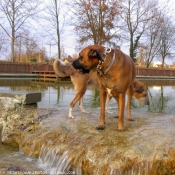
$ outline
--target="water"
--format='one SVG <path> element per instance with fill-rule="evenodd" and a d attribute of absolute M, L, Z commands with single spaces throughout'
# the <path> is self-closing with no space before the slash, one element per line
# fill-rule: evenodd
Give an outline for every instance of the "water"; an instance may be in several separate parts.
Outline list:
<path fill-rule="evenodd" d="M 16 166 L 21 166 L 30 171 L 42 172 L 46 174 L 60 174 L 64 172 L 71 174 L 77 174 L 82 175 L 81 168 L 76 168 L 70 167 L 68 156 L 69 152 L 64 152 L 62 155 L 57 148 L 50 148 L 46 146 L 48 145 L 43 145 L 39 158 L 37 159 L 25 156 L 23 153 L 19 152 L 18 148 L 6 145 L 0 144 L 0 173 L 5 172 L 9 167 L 15 163 Z M 42 101 L 37 104 L 38 108 L 49 108 L 64 109 L 68 112 L 69 104 L 74 97 L 75 93 L 71 82 L 57 82 L 59 83 L 51 82 L 40 82 L 34 79 L 0 79 L 0 92 L 22 91 L 26 92 L 31 91 L 38 91 L 42 93 Z M 132 108 L 136 108 L 138 110 L 144 110 L 155 113 L 175 114 L 175 80 L 158 80 L 160 81 L 141 80 L 146 84 L 148 88 L 148 92 L 150 104 L 149 107 L 145 106 L 137 101 L 132 101 Z M 93 87 L 89 86 L 83 99 L 83 105 L 86 111 L 89 111 L 97 109 L 99 110 L 99 91 Z M 116 103 L 113 98 L 110 103 L 110 109 L 113 113 L 116 109 Z M 79 110 L 78 105 L 74 108 Z"/>
<path fill-rule="evenodd" d="M 0 92 L 22 91 L 24 92 L 33 91 L 37 91 L 42 93 L 42 101 L 37 104 L 39 109 L 40 108 L 61 108 L 68 107 L 75 94 L 72 83 L 68 81 L 69 82 L 61 82 L 57 83 L 51 82 L 38 82 L 37 80 L 23 79 L 1 79 L 0 82 Z M 94 87 L 88 87 L 87 91 L 86 92 L 86 96 L 84 96 L 84 106 L 93 107 L 99 107 L 99 92 L 97 89 L 96 91 Z"/>
<path fill-rule="evenodd" d="M 47 145 L 43 145 L 41 149 L 41 150 L 38 162 L 38 166 L 44 170 L 48 174 L 53 174 L 55 175 L 64 174 L 62 173 L 67 174 L 65 173 L 72 174 L 77 174 L 81 175 L 82 173 L 80 168 L 72 168 L 70 164 L 70 159 L 68 157 L 68 151 L 65 151 L 63 154 L 59 155 L 60 152 L 58 148 L 48 148 Z"/>

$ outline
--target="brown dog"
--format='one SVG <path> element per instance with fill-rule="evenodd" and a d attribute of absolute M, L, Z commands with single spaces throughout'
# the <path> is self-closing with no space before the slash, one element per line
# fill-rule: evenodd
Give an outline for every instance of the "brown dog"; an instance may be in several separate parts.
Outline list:
<path fill-rule="evenodd" d="M 130 111 L 130 102 L 134 92 L 134 88 L 133 85 L 136 75 L 136 69 L 134 63 L 130 57 L 124 54 L 121 50 L 117 49 L 113 49 L 102 47 L 104 46 L 96 45 L 92 45 L 85 48 L 80 52 L 79 57 L 78 59 L 74 61 L 72 65 L 76 69 L 77 69 L 83 73 L 86 73 L 91 70 L 97 70 L 98 78 L 101 84 L 100 91 L 100 104 L 101 108 L 100 115 L 100 121 L 98 127 L 97 125 L 97 129 L 104 129 L 105 127 L 105 104 L 106 100 L 107 92 L 113 97 L 115 98 L 118 104 L 118 112 L 119 116 L 118 125 L 118 130 L 123 131 L 124 117 L 125 95 L 128 94 L 128 99 L 127 110 Z"/>
<path fill-rule="evenodd" d="M 82 111 L 82 112 L 86 112 L 85 111 L 82 104 L 82 98 L 86 91 L 87 87 L 88 84 L 92 84 L 97 88 L 99 89 L 100 87 L 100 82 L 98 81 L 98 77 L 96 72 L 92 72 L 87 74 L 81 74 L 74 68 L 70 65 L 69 65 L 68 69 L 63 71 L 62 68 L 62 67 L 68 65 L 66 64 L 60 60 L 59 61 L 58 59 L 54 61 L 53 66 L 55 73 L 60 77 L 66 77 L 70 76 L 72 82 L 74 86 L 74 91 L 75 89 L 76 94 L 74 98 L 70 104 L 69 114 L 68 117 L 70 118 L 74 118 L 72 114 L 72 110 L 77 102 L 79 101 L 79 106 Z"/>
<path fill-rule="evenodd" d="M 141 102 L 146 105 L 149 105 L 149 100 L 147 94 L 147 89 L 145 85 L 143 84 L 145 83 L 139 82 L 141 81 L 135 79 L 133 84 L 133 88 L 134 92 L 133 97 Z M 128 104 L 130 103 L 128 100 L 127 105 L 127 116 L 129 121 L 134 121 L 134 120 L 131 115 L 130 105 Z M 108 106 L 109 106 L 108 104 L 109 100 L 113 97 L 108 94 L 107 96 L 106 105 L 106 110 L 109 114 L 111 112 L 109 111 L 108 110 Z M 127 95 L 129 98 L 130 100 L 130 94 L 128 92 L 130 91 L 127 91 L 128 94 Z M 117 113 L 116 119 L 117 118 L 119 117 Z"/>
<path fill-rule="evenodd" d="M 82 104 L 82 98 L 86 91 L 88 83 L 89 84 L 91 84 L 95 86 L 96 88 L 100 89 L 100 82 L 99 82 L 97 73 L 94 71 L 92 71 L 88 74 L 81 74 L 77 72 L 79 71 L 75 69 L 68 63 L 66 63 L 60 60 L 55 60 L 53 66 L 55 73 L 60 77 L 66 77 L 70 76 L 71 78 L 72 83 L 73 83 L 76 94 L 74 98 L 70 104 L 70 107 L 68 117 L 70 118 L 74 118 L 72 114 L 72 110 L 77 102 L 79 101 L 79 106 L 82 112 L 86 112 L 85 111 Z M 144 84 L 141 82 L 137 80 L 134 80 L 133 86 L 134 88 L 134 92 L 133 97 L 138 100 L 144 102 L 144 104 L 148 104 L 147 91 L 147 90 Z M 106 111 L 109 113 L 111 113 L 108 108 L 108 106 L 109 100 L 113 97 L 108 94 L 107 96 L 106 105 Z M 133 121 L 130 111 L 131 110 L 127 110 L 127 112 L 128 120 Z M 67 66 L 67 69 L 62 70 L 64 66 Z"/>

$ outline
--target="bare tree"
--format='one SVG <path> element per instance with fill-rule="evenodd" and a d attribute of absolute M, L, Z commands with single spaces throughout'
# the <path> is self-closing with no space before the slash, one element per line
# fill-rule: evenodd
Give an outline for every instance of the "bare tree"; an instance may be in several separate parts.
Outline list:
<path fill-rule="evenodd" d="M 8 40 L 4 34 L 4 33 L 1 29 L 0 32 L 0 59 L 1 57 L 3 54 L 3 53 L 7 51 Z"/>
<path fill-rule="evenodd" d="M 38 38 L 37 34 L 34 33 L 29 31 L 30 30 L 25 29 L 20 33 L 18 33 L 18 36 L 15 41 L 15 58 L 16 62 L 28 62 L 32 61 L 45 62 L 47 60 L 45 48 L 42 46 L 40 47 Z"/>
<path fill-rule="evenodd" d="M 32 58 L 33 54 L 33 52 L 35 52 L 39 50 L 39 49 L 36 39 L 35 41 L 35 37 L 32 36 L 31 38 L 29 35 L 29 33 L 28 33 L 26 38 L 24 38 L 24 43 L 26 55 L 26 61 L 28 61 Z"/>
<path fill-rule="evenodd" d="M 175 52 L 173 52 L 174 50 L 174 45 L 175 31 L 173 21 L 173 17 L 168 15 L 168 12 L 166 7 L 163 7 L 163 9 L 155 9 L 157 10 L 152 12 L 157 14 L 155 16 L 157 17 L 151 19 L 148 24 L 149 27 L 148 28 L 144 34 L 145 39 L 146 38 L 142 44 L 142 46 L 144 49 L 144 58 L 146 62 L 146 66 L 149 67 L 154 59 L 156 58 L 162 62 L 162 68 L 164 67 L 165 63 L 165 59 L 171 58 Z"/>
<path fill-rule="evenodd" d="M 117 41 L 119 38 L 119 27 L 115 22 L 117 19 L 118 15 L 120 12 L 120 7 L 118 2 L 120 1 L 116 0 L 73 0 L 68 2 L 69 6 L 71 7 L 70 9 L 72 13 L 73 14 L 71 19 L 72 23 L 72 24 L 75 28 L 78 43 L 81 45 L 89 43 L 102 45 L 105 44 L 109 44 L 115 46 L 117 46 Z"/>
<path fill-rule="evenodd" d="M 142 44 L 140 44 L 143 50 L 143 57 L 145 61 L 147 69 L 150 66 L 153 60 L 158 54 L 160 50 L 160 39 L 161 41 L 160 34 L 162 22 L 162 14 L 163 16 L 162 10 L 157 9 L 155 8 L 153 12 L 152 10 L 153 15 L 155 18 L 150 19 L 147 25 L 149 26 L 147 30 L 144 33 L 144 38 L 145 38 L 142 42 Z"/>
<path fill-rule="evenodd" d="M 15 40 L 18 36 L 17 37 L 17 33 L 26 22 L 29 22 L 29 19 L 31 19 L 31 17 L 37 14 L 40 10 L 39 5 L 40 7 L 41 2 L 40 0 L 34 1 L 36 0 L 0 0 L 0 14 L 3 18 L 0 23 L 0 27 L 3 29 L 10 39 L 11 41 L 11 58 L 12 62 L 15 62 L 15 50 L 14 43 L 15 45 Z"/>
<path fill-rule="evenodd" d="M 46 30 L 49 35 L 49 43 L 47 44 L 53 45 L 57 45 L 58 58 L 61 58 L 61 34 L 63 33 L 64 29 L 65 21 L 65 17 L 66 13 L 63 12 L 64 6 L 63 2 L 60 0 L 50 0 L 44 5 L 46 6 L 45 13 L 43 17 L 47 22 L 45 30 Z M 52 42 L 53 44 L 50 43 Z M 51 38 L 51 42 L 50 40 Z"/>
<path fill-rule="evenodd" d="M 123 27 L 124 31 L 122 36 L 128 43 L 128 40 L 130 44 L 129 45 L 130 57 L 134 60 L 136 59 L 137 51 L 139 44 L 140 41 L 144 33 L 148 27 L 148 23 L 151 19 L 155 17 L 155 14 L 152 13 L 152 9 L 153 11 L 156 7 L 158 3 L 157 0 L 153 1 L 147 0 L 124 0 L 122 7 L 122 9 L 121 18 L 122 18 L 124 22 L 123 21 L 124 26 Z"/>
<path fill-rule="evenodd" d="M 174 53 L 175 46 L 173 42 L 174 42 L 175 36 L 175 25 L 173 24 L 172 17 L 164 16 L 163 15 L 162 20 L 160 34 L 159 33 L 160 39 L 160 45 L 159 56 L 159 60 L 161 60 L 162 64 L 162 68 L 164 67 L 165 63 L 165 59 L 171 58 L 174 55 L 175 51 Z"/>

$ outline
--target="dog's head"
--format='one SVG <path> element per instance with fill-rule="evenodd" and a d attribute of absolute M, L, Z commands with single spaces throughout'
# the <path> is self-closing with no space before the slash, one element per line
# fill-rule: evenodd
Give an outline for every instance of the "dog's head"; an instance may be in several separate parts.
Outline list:
<path fill-rule="evenodd" d="M 145 85 L 141 82 L 137 80 L 135 80 L 133 84 L 134 92 L 134 96 L 133 94 L 134 98 L 135 98 L 140 101 L 142 101 L 145 103 L 143 104 L 149 105 L 149 100 L 147 94 L 147 89 Z"/>
<path fill-rule="evenodd" d="M 103 54 L 104 48 L 104 47 L 96 45 L 91 45 L 93 46 L 89 46 L 83 49 L 79 54 L 79 55 L 78 59 L 73 62 L 72 64 L 74 68 L 79 70 L 80 73 L 80 70 L 82 74 L 87 73 L 91 70 L 96 68 L 99 62 L 99 60 L 103 61 L 102 52 Z"/>

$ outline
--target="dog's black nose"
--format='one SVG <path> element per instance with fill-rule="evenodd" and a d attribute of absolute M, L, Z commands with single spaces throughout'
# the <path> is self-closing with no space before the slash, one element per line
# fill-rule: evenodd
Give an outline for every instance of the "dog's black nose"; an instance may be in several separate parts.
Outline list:
<path fill-rule="evenodd" d="M 75 69 L 79 69 L 80 67 L 79 61 L 78 60 L 74 60 L 76 61 L 73 61 L 72 65 Z"/>
<path fill-rule="evenodd" d="M 79 73 L 83 74 L 91 72 L 89 70 L 82 66 L 79 62 L 79 60 L 75 60 L 72 64 L 72 65 L 74 68 L 79 70 Z"/>

